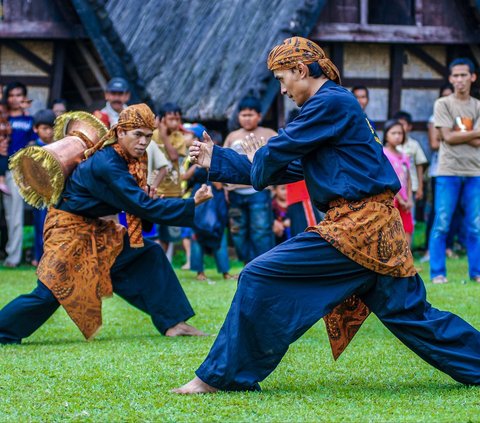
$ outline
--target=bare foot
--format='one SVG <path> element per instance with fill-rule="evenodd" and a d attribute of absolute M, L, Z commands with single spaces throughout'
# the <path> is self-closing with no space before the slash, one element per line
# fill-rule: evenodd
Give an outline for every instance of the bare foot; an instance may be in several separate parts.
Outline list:
<path fill-rule="evenodd" d="M 448 248 L 446 250 L 446 256 L 449 258 L 454 259 L 458 259 L 459 257 L 452 249 Z"/>
<path fill-rule="evenodd" d="M 173 389 L 171 392 L 178 394 L 188 395 L 193 394 L 200 394 L 215 393 L 219 390 L 207 384 L 197 377 L 196 377 L 186 384 L 179 388 Z"/>
<path fill-rule="evenodd" d="M 196 277 L 197 280 L 202 281 L 207 281 L 208 278 L 207 277 L 205 273 L 203 272 L 198 272 L 198 273 Z"/>
<path fill-rule="evenodd" d="M 180 322 L 166 331 L 165 336 L 171 337 L 182 336 L 207 336 L 209 335 L 205 333 L 188 324 L 184 322 Z"/>
<path fill-rule="evenodd" d="M 442 275 L 439 275 L 435 277 L 430 281 L 434 284 L 443 284 L 448 283 L 448 281 L 446 277 Z"/>
<path fill-rule="evenodd" d="M 240 275 L 233 275 L 227 272 L 223 274 L 223 279 L 226 280 L 238 280 L 238 276 Z"/>

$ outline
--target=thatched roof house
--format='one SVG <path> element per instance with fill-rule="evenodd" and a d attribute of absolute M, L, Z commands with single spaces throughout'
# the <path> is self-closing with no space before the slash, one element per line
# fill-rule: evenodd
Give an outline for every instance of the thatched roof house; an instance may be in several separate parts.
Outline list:
<path fill-rule="evenodd" d="M 103 90 L 109 77 L 123 76 L 132 82 L 132 101 L 146 101 L 154 107 L 171 100 L 180 103 L 187 119 L 198 120 L 225 130 L 225 123 L 232 119 L 237 101 L 247 93 L 260 96 L 269 126 L 281 126 L 292 105 L 278 94 L 278 85 L 266 67 L 266 58 L 270 47 L 293 35 L 307 36 L 322 45 L 340 69 L 345 87 L 363 83 L 371 89 L 371 100 L 367 110 L 379 130 L 387 118 L 400 108 L 408 110 L 414 115 L 414 129 L 424 132 L 434 99 L 448 72 L 447 66 L 453 57 L 469 56 L 480 66 L 480 2 L 472 0 L 352 0 L 140 0 L 2 0 L 0 11 L 0 85 L 18 79 L 29 85 L 29 94 L 39 108 L 57 96 L 65 97 L 73 108 L 92 109 L 104 103 Z"/>
<path fill-rule="evenodd" d="M 239 98 L 250 93 L 262 97 L 263 107 L 266 111 L 275 97 L 278 88 L 266 66 L 266 58 L 271 47 L 292 35 L 308 35 L 316 23 L 324 1 L 292 0 L 217 0 L 213 1 L 197 0 L 144 0 L 135 3 L 136 13 L 125 13 L 126 9 L 132 11 L 132 2 L 125 0 L 71 0 L 87 32 L 92 40 L 111 75 L 122 75 L 134 83 L 134 95 L 156 106 L 167 101 L 175 101 L 182 106 L 185 116 L 191 119 L 206 121 L 223 121 L 229 118 Z"/>

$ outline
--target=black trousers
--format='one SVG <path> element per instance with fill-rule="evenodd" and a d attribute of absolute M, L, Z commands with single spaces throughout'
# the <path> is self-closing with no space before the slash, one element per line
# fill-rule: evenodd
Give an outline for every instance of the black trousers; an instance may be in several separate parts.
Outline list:
<path fill-rule="evenodd" d="M 150 315 L 156 328 L 163 334 L 171 327 L 180 322 L 185 321 L 195 314 L 172 268 L 161 247 L 152 241 L 144 240 L 145 246 L 141 248 L 131 249 L 126 238 L 123 250 L 117 258 L 111 270 L 113 291 L 132 305 Z M 60 305 L 52 293 L 39 279 L 37 286 L 31 293 L 19 296 L 4 307 L 0 312 L 0 343 L 20 343 L 22 339 L 28 337 L 47 321 Z"/>

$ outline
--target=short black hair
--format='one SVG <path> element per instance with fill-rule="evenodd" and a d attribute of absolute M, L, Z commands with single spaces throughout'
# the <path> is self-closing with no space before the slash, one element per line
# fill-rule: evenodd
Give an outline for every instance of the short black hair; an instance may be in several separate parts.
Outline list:
<path fill-rule="evenodd" d="M 61 98 L 58 98 L 53 100 L 51 106 L 52 104 L 52 109 L 55 104 L 62 104 L 64 105 L 66 109 L 68 109 L 67 105 L 67 101 L 65 99 Z"/>
<path fill-rule="evenodd" d="M 451 73 L 454 66 L 463 65 L 467 65 L 469 68 L 470 73 L 475 73 L 475 66 L 473 62 L 468 58 L 462 57 L 464 58 L 458 58 L 452 61 L 449 65 L 449 71 L 451 75 Z"/>
<path fill-rule="evenodd" d="M 405 141 L 406 135 L 403 126 L 399 120 L 394 118 L 394 119 L 387 120 L 384 125 L 383 140 L 383 145 L 387 144 L 386 143 L 386 136 L 389 130 L 393 127 L 397 125 L 399 125 L 402 129 L 403 134 L 403 138 L 402 145 Z"/>
<path fill-rule="evenodd" d="M 440 87 L 439 94 L 441 96 L 444 90 L 448 89 L 452 91 L 453 93 L 454 89 L 454 88 L 452 84 L 450 83 L 445 83 Z"/>
<path fill-rule="evenodd" d="M 33 116 L 34 122 L 34 127 L 38 127 L 40 125 L 47 125 L 53 127 L 55 122 L 56 116 L 52 110 L 50 109 L 44 109 L 39 111 Z"/>
<path fill-rule="evenodd" d="M 4 89 L 3 90 L 3 98 L 4 104 L 8 105 L 7 104 L 8 96 L 9 96 L 11 91 L 18 88 L 22 89 L 22 93 L 25 97 L 27 94 L 27 89 L 26 85 L 18 81 L 14 81 L 5 85 Z"/>
<path fill-rule="evenodd" d="M 369 91 L 367 87 L 363 85 L 356 85 L 352 87 L 351 91 L 353 94 L 358 90 L 364 90 L 366 93 L 368 99 L 369 97 Z"/>
<path fill-rule="evenodd" d="M 247 96 L 240 100 L 239 104 L 238 105 L 238 112 L 240 112 L 244 110 L 255 110 L 259 115 L 262 111 L 261 103 L 259 99 L 255 97 L 251 96 Z"/>
<path fill-rule="evenodd" d="M 160 118 L 163 118 L 166 114 L 171 113 L 182 115 L 182 111 L 178 104 L 172 102 L 168 102 L 160 106 L 157 113 Z"/>
<path fill-rule="evenodd" d="M 318 63 L 319 62 L 314 62 L 310 64 L 308 64 L 306 65 L 309 70 L 309 75 L 315 79 L 316 79 L 324 75 L 324 73 L 321 67 Z"/>
<path fill-rule="evenodd" d="M 393 119 L 397 120 L 405 120 L 408 124 L 412 124 L 412 115 L 406 111 L 400 110 L 393 115 Z"/>

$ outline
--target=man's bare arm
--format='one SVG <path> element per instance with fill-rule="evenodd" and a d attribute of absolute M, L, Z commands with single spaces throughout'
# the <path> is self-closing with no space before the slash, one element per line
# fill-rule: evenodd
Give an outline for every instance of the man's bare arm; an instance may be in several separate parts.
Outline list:
<path fill-rule="evenodd" d="M 476 138 L 468 142 L 469 145 L 475 147 L 480 147 L 480 138 Z"/>
<path fill-rule="evenodd" d="M 167 154 L 169 159 L 173 162 L 178 161 L 179 157 L 177 150 L 172 146 L 168 133 L 166 124 L 164 122 L 164 118 L 162 118 L 158 126 L 158 131 L 160 138 L 163 143 L 165 147 L 165 150 Z"/>
<path fill-rule="evenodd" d="M 434 151 L 438 151 L 440 146 L 440 142 L 439 137 L 440 136 L 439 129 L 435 127 L 433 123 L 431 121 L 428 125 L 428 136 L 430 148 Z"/>
<path fill-rule="evenodd" d="M 150 186 L 156 190 L 164 178 L 167 172 L 167 168 L 166 166 L 159 169 L 158 170 L 152 183 Z"/>
<path fill-rule="evenodd" d="M 443 140 L 448 144 L 452 145 L 456 145 L 468 143 L 473 140 L 480 137 L 480 130 L 464 131 L 454 131 L 449 128 L 440 127 L 442 128 L 439 128 L 442 135 Z"/>

